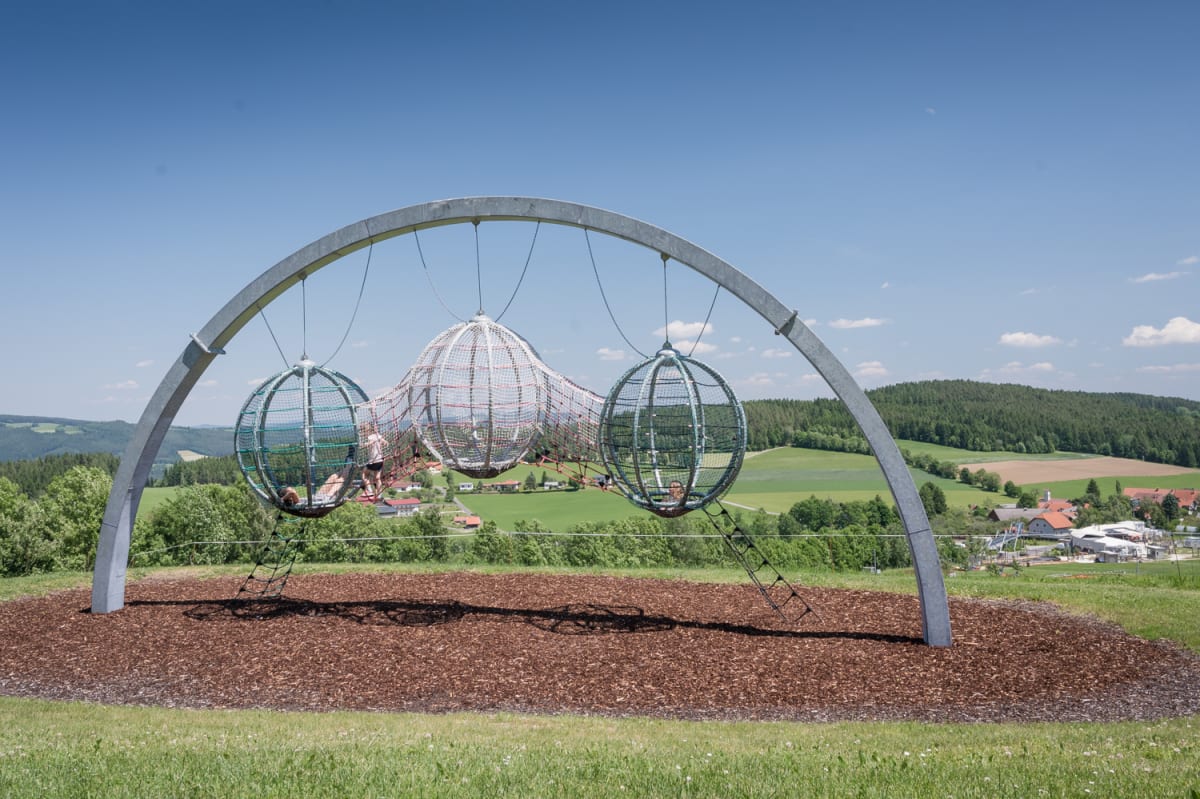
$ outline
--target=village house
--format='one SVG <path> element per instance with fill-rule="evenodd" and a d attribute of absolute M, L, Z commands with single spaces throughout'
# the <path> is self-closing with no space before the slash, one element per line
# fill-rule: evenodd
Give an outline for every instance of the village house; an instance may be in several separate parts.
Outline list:
<path fill-rule="evenodd" d="M 1028 522 L 1028 534 L 1033 537 L 1051 539 L 1061 539 L 1070 533 L 1074 527 L 1073 521 L 1064 514 L 1056 511 L 1051 511 L 1042 513 Z"/>
<path fill-rule="evenodd" d="M 1200 490 L 1190 489 L 1168 489 L 1128 487 L 1123 489 L 1122 493 L 1131 500 L 1132 506 L 1137 507 L 1143 503 L 1161 504 L 1167 496 L 1173 494 L 1178 502 L 1180 509 L 1184 511 L 1193 512 L 1200 508 Z"/>
<path fill-rule="evenodd" d="M 521 486 L 521 481 L 517 480 L 509 480 L 507 481 L 500 481 L 486 484 L 485 488 L 495 491 L 504 492 L 515 492 L 519 490 Z"/>
<path fill-rule="evenodd" d="M 415 514 L 420 510 L 421 500 L 414 498 L 404 498 L 402 499 L 385 499 L 377 505 L 377 511 L 380 516 L 386 516 L 407 517 Z"/>

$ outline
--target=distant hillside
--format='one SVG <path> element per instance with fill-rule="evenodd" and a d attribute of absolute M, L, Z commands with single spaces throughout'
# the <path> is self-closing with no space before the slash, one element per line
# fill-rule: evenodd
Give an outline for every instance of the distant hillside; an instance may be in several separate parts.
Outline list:
<path fill-rule="evenodd" d="M 133 434 L 135 425 L 121 421 L 96 422 L 61 418 L 0 415 L 0 461 L 32 460 L 48 456 L 78 453 L 110 453 L 120 457 Z M 178 462 L 180 451 L 189 451 L 208 456 L 228 455 L 233 453 L 233 428 L 202 427 L 198 428 L 173 427 L 168 431 L 155 463 L 162 465 Z"/>
<path fill-rule="evenodd" d="M 1067 451 L 1124 457 L 1196 468 L 1200 463 L 1200 401 L 1125 393 L 1096 393 L 1049 390 L 1017 385 L 948 380 L 896 384 L 866 392 L 894 437 L 980 451 L 1004 450 L 1037 453 Z M 751 449 L 790 445 L 850 451 L 866 451 L 860 432 L 839 400 L 820 399 L 808 401 L 790 400 L 746 401 Z"/>
<path fill-rule="evenodd" d="M 1048 390 L 1017 385 L 948 380 L 896 384 L 867 392 L 894 437 L 978 451 L 1002 450 L 1037 453 L 1065 451 L 1110 455 L 1197 468 L 1200 464 L 1200 401 L 1125 393 L 1096 393 Z M 782 400 L 745 401 L 750 449 L 759 450 L 775 446 L 799 446 L 838 451 L 867 452 L 866 442 L 843 405 L 834 399 Z M 122 421 L 94 422 L 56 418 L 0 415 L 0 461 L 25 460 L 70 453 L 106 452 L 121 456 L 135 427 Z M 156 461 L 158 475 L 164 465 L 179 462 L 181 451 L 210 456 L 233 455 L 233 428 L 206 427 L 171 427 Z"/>

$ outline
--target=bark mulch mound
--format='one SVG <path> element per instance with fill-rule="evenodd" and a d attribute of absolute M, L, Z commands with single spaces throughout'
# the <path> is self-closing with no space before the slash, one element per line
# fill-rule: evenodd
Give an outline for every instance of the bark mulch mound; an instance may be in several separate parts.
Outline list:
<path fill-rule="evenodd" d="M 457 573 L 293 575 L 282 600 L 250 603 L 233 600 L 241 579 L 143 580 L 129 585 L 125 609 L 105 616 L 89 614 L 90 594 L 77 590 L 0 604 L 0 694 L 105 703 L 186 707 L 447 712 L 468 710 L 714 719 L 1004 721 L 1146 720 L 1200 713 L 1200 658 L 1166 642 L 1143 641 L 1101 621 L 1066 614 L 1042 604 L 952 599 L 953 648 L 933 648 L 923 645 L 916 597 L 836 589 L 800 589 L 815 611 L 790 624 L 777 617 L 752 587 L 665 580 L 555 575 Z"/>

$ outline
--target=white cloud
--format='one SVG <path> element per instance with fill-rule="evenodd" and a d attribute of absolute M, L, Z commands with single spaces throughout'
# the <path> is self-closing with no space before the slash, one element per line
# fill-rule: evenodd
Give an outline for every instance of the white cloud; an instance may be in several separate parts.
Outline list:
<path fill-rule="evenodd" d="M 770 359 L 787 358 L 792 356 L 792 351 L 784 349 L 768 348 L 761 353 L 761 357 Z"/>
<path fill-rule="evenodd" d="M 824 379 L 820 374 L 816 373 L 807 373 L 800 376 L 799 380 L 803 383 L 814 381 L 823 381 Z"/>
<path fill-rule="evenodd" d="M 1181 266 L 1188 266 L 1200 264 L 1200 256 L 1194 255 L 1180 259 L 1176 263 Z"/>
<path fill-rule="evenodd" d="M 680 352 L 686 355 L 690 354 L 695 355 L 707 354 L 716 351 L 717 346 L 704 341 L 694 342 L 686 340 L 673 341 L 674 346 Z"/>
<path fill-rule="evenodd" d="M 610 361 L 616 361 L 625 359 L 625 354 L 624 350 L 618 349 L 611 349 L 607 347 L 602 347 L 595 351 L 601 360 Z"/>
<path fill-rule="evenodd" d="M 1161 330 L 1149 325 L 1143 325 L 1135 326 L 1130 335 L 1122 340 L 1123 346 L 1138 347 L 1146 347 L 1180 343 L 1200 343 L 1200 324 L 1193 322 L 1183 316 L 1171 318 Z"/>
<path fill-rule="evenodd" d="M 1013 332 L 1000 335 L 999 344 L 1010 346 L 1028 348 L 1036 348 L 1062 343 L 1059 338 L 1049 335 L 1041 335 L 1024 332 Z"/>
<path fill-rule="evenodd" d="M 859 362 L 854 373 L 855 378 L 876 377 L 886 377 L 889 373 L 880 361 Z"/>
<path fill-rule="evenodd" d="M 1027 296 L 1034 295 L 1039 293 L 1039 289 L 1035 288 L 1029 288 L 1020 292 L 1020 296 Z"/>
<path fill-rule="evenodd" d="M 936 116 L 937 112 L 936 108 L 929 106 L 924 108 L 925 113 L 932 116 Z"/>
<path fill-rule="evenodd" d="M 1046 373 L 1055 371 L 1051 362 L 1042 362 L 1026 365 L 1020 361 L 1011 361 L 996 369 L 984 369 L 980 376 L 982 380 L 990 380 L 998 378 L 1007 378 L 1027 376 L 1034 373 Z"/>
<path fill-rule="evenodd" d="M 121 391 L 138 389 L 139 385 L 135 380 L 126 380 L 113 384 L 106 384 L 103 388 L 110 390 L 117 390 Z"/>
<path fill-rule="evenodd" d="M 259 377 L 257 378 L 252 378 L 246 382 L 247 385 L 256 387 L 261 385 L 268 379 L 264 377 Z"/>
<path fill-rule="evenodd" d="M 864 328 L 880 326 L 886 323 L 887 320 L 867 317 L 862 319 L 853 320 L 845 319 L 838 319 L 830 322 L 830 326 L 837 329 L 849 329 Z"/>
<path fill-rule="evenodd" d="M 1148 273 L 1139 277 L 1131 278 L 1130 281 L 1136 283 L 1143 283 L 1170 280 L 1184 276 L 1188 273 L 1179 271 L 1173 271 L 1168 273 Z"/>
<path fill-rule="evenodd" d="M 735 336 L 730 338 L 730 342 L 736 344 L 741 343 L 743 339 L 739 336 Z"/>
<path fill-rule="evenodd" d="M 880 287 L 882 289 L 887 289 L 891 286 L 889 281 L 884 281 Z"/>
<path fill-rule="evenodd" d="M 352 342 L 351 347 L 354 348 L 365 348 L 369 346 L 369 342 L 366 340 L 359 340 Z"/>
<path fill-rule="evenodd" d="M 1136 371 L 1140 373 L 1157 374 L 1174 374 L 1183 373 L 1200 372 L 1200 363 L 1179 363 L 1181 364 L 1154 366 L 1147 366 L 1139 367 Z"/>
<path fill-rule="evenodd" d="M 673 341 L 677 339 L 694 339 L 702 335 L 711 333 L 713 329 L 713 324 L 704 322 L 685 322 L 678 320 L 673 320 L 665 328 L 661 327 L 654 331 L 654 335 L 660 337 L 665 336 Z"/>
<path fill-rule="evenodd" d="M 148 359 L 146 360 L 138 361 L 135 365 L 136 368 L 145 368 L 150 366 L 154 364 L 154 360 Z"/>
<path fill-rule="evenodd" d="M 768 373 L 764 372 L 757 372 L 738 382 L 743 385 L 758 387 L 767 387 L 774 386 L 774 381 Z"/>
<path fill-rule="evenodd" d="M 200 381 L 196 384 L 198 387 L 209 388 L 216 387 L 220 383 L 215 379 L 209 379 Z"/>

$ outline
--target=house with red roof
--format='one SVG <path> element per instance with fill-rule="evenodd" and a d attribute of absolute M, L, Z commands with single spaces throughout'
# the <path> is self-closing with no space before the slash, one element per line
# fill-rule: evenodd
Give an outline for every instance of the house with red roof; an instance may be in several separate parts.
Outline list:
<path fill-rule="evenodd" d="M 1143 503 L 1152 503 L 1161 505 L 1166 496 L 1173 494 L 1178 501 L 1181 509 L 1189 511 L 1193 511 L 1200 507 L 1200 491 L 1193 489 L 1154 489 L 1134 487 L 1123 488 L 1123 495 L 1129 498 L 1135 508 Z"/>

